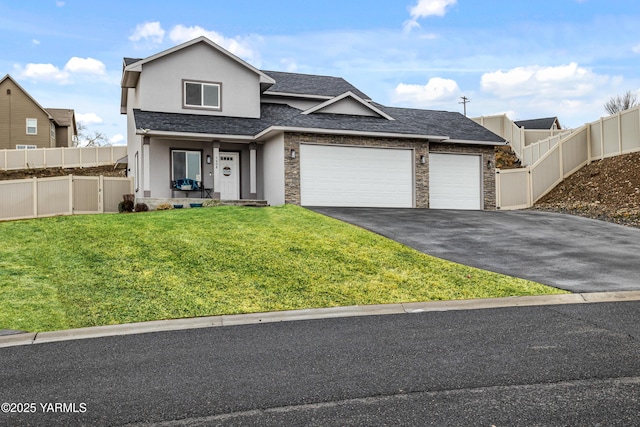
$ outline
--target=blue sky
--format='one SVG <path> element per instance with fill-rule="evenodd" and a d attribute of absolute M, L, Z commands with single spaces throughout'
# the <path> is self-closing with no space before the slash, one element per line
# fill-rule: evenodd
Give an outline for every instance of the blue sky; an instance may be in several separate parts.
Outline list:
<path fill-rule="evenodd" d="M 469 117 L 507 113 L 513 120 L 557 116 L 565 127 L 576 127 L 605 115 L 603 105 L 610 97 L 631 90 L 640 94 L 640 2 L 629 0 L 567 0 L 509 1 L 445 0 L 341 1 L 304 2 L 288 0 L 180 1 L 64 0 L 0 1 L 0 75 L 10 74 L 45 107 L 75 109 L 78 118 L 89 130 L 102 132 L 115 144 L 126 144 L 126 118 L 119 114 L 120 84 L 123 57 L 145 57 L 203 34 L 261 69 L 342 76 L 376 101 L 388 105 L 462 112 L 461 95 L 472 99 L 467 106 Z"/>

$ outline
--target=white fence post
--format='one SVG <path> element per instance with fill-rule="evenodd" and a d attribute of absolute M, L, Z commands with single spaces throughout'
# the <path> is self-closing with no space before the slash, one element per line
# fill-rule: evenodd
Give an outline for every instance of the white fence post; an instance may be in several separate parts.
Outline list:
<path fill-rule="evenodd" d="M 38 216 L 38 185 L 37 181 L 38 181 L 36 177 L 34 177 L 33 179 L 32 177 L 33 183 L 33 218 L 37 218 Z"/>

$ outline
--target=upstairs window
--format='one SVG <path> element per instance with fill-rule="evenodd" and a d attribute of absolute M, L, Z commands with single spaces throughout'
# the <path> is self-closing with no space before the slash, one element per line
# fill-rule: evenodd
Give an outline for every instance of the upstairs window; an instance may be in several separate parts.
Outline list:
<path fill-rule="evenodd" d="M 26 134 L 29 135 L 37 135 L 37 119 L 27 118 L 26 121 Z"/>
<path fill-rule="evenodd" d="M 183 94 L 184 94 L 183 103 L 185 108 L 201 108 L 217 110 L 221 110 L 221 84 L 219 83 L 184 81 Z"/>

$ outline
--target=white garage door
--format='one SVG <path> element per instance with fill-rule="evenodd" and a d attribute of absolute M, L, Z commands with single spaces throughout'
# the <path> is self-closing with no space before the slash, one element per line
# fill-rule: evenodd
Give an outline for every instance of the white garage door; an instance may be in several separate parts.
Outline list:
<path fill-rule="evenodd" d="M 300 170 L 301 204 L 305 206 L 375 207 L 413 207 L 413 183 L 412 150 L 334 146 L 301 144 L 300 149 Z"/>
<path fill-rule="evenodd" d="M 481 184 L 481 156 L 475 155 L 465 155 L 430 153 L 429 158 L 429 193 L 430 209 L 457 209 L 478 210 L 482 209 Z"/>

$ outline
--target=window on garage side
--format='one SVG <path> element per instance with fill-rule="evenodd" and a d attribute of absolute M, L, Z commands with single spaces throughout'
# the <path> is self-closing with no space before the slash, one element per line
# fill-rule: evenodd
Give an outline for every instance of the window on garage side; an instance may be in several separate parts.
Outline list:
<path fill-rule="evenodd" d="M 221 84 L 212 82 L 183 81 L 183 108 L 202 108 L 216 110 L 221 110 Z"/>
<path fill-rule="evenodd" d="M 171 154 L 172 164 L 172 181 L 183 179 L 191 179 L 197 181 L 201 181 L 201 151 L 189 150 L 172 150 Z"/>

